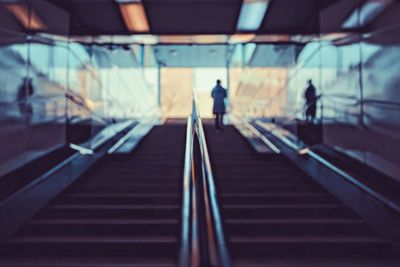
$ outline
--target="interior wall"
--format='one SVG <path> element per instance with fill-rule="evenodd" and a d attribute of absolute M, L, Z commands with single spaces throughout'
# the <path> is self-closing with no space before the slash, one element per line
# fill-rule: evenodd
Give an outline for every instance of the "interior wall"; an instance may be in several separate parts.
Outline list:
<path fill-rule="evenodd" d="M 338 34 L 322 34 L 301 48 L 300 52 L 293 54 L 294 63 L 286 66 L 286 84 L 276 81 L 279 75 L 271 75 L 277 68 L 269 68 L 266 58 L 257 58 L 258 62 L 264 62 L 264 66 L 257 68 L 248 64 L 242 68 L 235 95 L 232 100 L 235 104 L 235 112 L 248 117 L 282 117 L 284 121 L 297 117 L 304 118 L 304 93 L 308 79 L 312 79 L 320 98 L 318 102 L 317 117 L 323 125 L 323 144 L 344 153 L 400 181 L 400 167 L 399 163 L 400 153 L 400 77 L 399 73 L 400 63 L 400 25 L 397 20 L 400 15 L 400 3 L 393 1 L 390 6 L 367 24 L 365 15 L 356 12 L 355 27 L 363 30 L 356 33 L 349 31 Z M 339 1 L 337 5 L 361 5 L 363 1 Z M 343 21 L 336 25 L 320 25 L 340 32 Z M 262 92 L 274 92 L 275 97 Z M 270 87 L 265 85 L 272 82 Z M 326 10 L 324 14 L 332 10 Z"/>
<path fill-rule="evenodd" d="M 0 171 L 1 176 L 49 152 L 72 142 L 69 129 L 75 130 L 80 127 L 85 129 L 85 138 L 95 135 L 101 129 L 117 120 L 132 118 L 142 118 L 158 107 L 156 93 L 143 74 L 143 67 L 139 66 L 132 52 L 118 47 L 109 48 L 92 45 L 84 45 L 76 42 L 68 37 L 69 15 L 63 11 L 43 1 L 15 1 L 13 3 L 39 15 L 46 28 L 47 34 L 29 29 L 30 25 L 23 25 L 7 6 L 10 2 L 0 2 Z M 55 15 L 57 19 L 57 24 L 50 24 L 55 19 Z M 84 141 L 78 137 L 77 142 Z M 120 62 L 121 57 L 126 61 Z"/>
<path fill-rule="evenodd" d="M 190 68 L 161 68 L 161 112 L 163 117 L 168 118 L 187 118 L 191 114 L 192 110 L 192 103 L 193 81 L 193 70 Z"/>
<path fill-rule="evenodd" d="M 323 82 L 321 86 L 323 110 L 324 143 L 357 159 L 375 168 L 400 181 L 400 168 L 398 164 L 400 156 L 400 122 L 399 118 L 400 112 L 400 76 L 398 71 L 400 66 L 400 39 L 398 34 L 400 30 L 400 24 L 396 23 L 400 14 L 400 3 L 395 2 L 379 16 L 365 27 L 364 32 L 333 43 L 321 42 L 321 47 L 318 52 L 321 60 L 320 75 Z M 357 23 L 361 26 L 365 18 L 359 13 Z"/>

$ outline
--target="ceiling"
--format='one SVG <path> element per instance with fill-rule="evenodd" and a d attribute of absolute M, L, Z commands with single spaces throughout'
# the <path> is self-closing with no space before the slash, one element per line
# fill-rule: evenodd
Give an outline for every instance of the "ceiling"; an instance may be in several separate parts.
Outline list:
<path fill-rule="evenodd" d="M 119 44 L 211 44 L 256 43 L 307 43 L 318 37 L 340 33 L 346 34 L 367 32 L 368 28 L 373 29 L 372 21 L 379 20 L 383 13 L 390 13 L 394 6 L 399 5 L 397 0 L 241 0 L 40 0 L 2 0 L 0 4 L 0 28 L 21 32 L 26 31 L 41 34 L 52 34 L 56 36 L 72 37 L 76 41 L 90 43 L 106 44 L 110 43 Z M 246 31 L 240 29 L 244 7 L 254 2 L 266 4 L 266 11 L 259 14 L 258 19 L 254 19 L 257 15 L 257 8 L 248 12 L 245 21 L 257 20 L 256 25 Z M 367 3 L 371 3 L 366 10 L 373 15 L 368 24 L 348 27 L 362 8 Z M 138 31 L 132 28 L 133 20 L 139 20 L 147 25 L 146 30 Z M 124 12 L 126 6 L 139 5 L 142 13 Z M 27 13 L 24 9 L 28 4 L 31 8 L 31 22 L 26 25 Z M 373 5 L 376 10 L 369 10 Z M 377 10 L 384 6 L 383 10 Z M 383 3 L 392 3 L 387 5 Z"/>
<path fill-rule="evenodd" d="M 243 0 L 142 0 L 150 28 L 150 34 L 161 35 L 190 34 L 233 34 L 237 32 L 236 27 Z M 118 3 L 114 0 L 47 0 L 70 14 L 70 35 L 109 35 L 130 34 L 125 25 L 119 9 Z M 261 26 L 256 34 L 308 34 L 319 33 L 319 10 L 333 4 L 338 0 L 271 0 L 268 9 Z"/>
<path fill-rule="evenodd" d="M 149 44 L 154 54 L 155 61 L 161 66 L 176 67 L 224 67 L 233 57 L 232 44 L 243 43 L 256 43 L 257 45 L 245 63 L 250 66 L 287 66 L 292 65 L 303 45 L 317 38 L 325 40 L 351 40 L 347 37 L 361 28 L 347 29 L 343 27 L 353 14 L 358 14 L 359 7 L 370 1 L 378 3 L 392 1 L 371 0 L 255 0 L 269 3 L 265 15 L 261 16 L 256 30 L 248 32 L 240 32 L 237 27 L 244 5 L 252 0 L 123 0 L 140 2 L 150 29 L 144 33 L 131 32 L 124 18 L 118 0 L 0 0 L 0 29 L 13 30 L 0 32 L 1 42 L 25 42 L 25 39 L 10 34 L 10 32 L 30 31 L 32 25 L 24 25 L 17 17 L 16 11 L 22 12 L 21 7 L 30 3 L 32 20 L 41 27 L 36 36 L 46 37 L 49 32 L 51 37 L 70 38 L 75 41 L 108 47 L 119 46 L 124 47 L 130 44 Z M 121 67 L 139 64 L 128 56 L 131 52 L 127 49 L 115 49 L 112 55 Z M 108 67 L 110 60 L 100 51 L 96 57 L 100 66 Z M 392 0 L 393 4 L 384 7 L 387 14 L 394 6 L 399 7 L 398 1 Z M 10 3 L 18 3 L 19 10 L 10 11 Z M 257 10 L 248 13 L 251 18 Z M 380 20 L 378 16 L 373 19 Z"/>

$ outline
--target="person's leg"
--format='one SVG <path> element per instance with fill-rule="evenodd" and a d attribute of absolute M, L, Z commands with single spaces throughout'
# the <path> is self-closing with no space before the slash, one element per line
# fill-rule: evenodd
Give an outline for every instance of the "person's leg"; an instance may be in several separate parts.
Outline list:
<path fill-rule="evenodd" d="M 223 122 L 224 114 L 220 114 L 220 118 L 219 125 L 221 130 L 223 130 L 224 124 Z"/>
<path fill-rule="evenodd" d="M 316 116 L 316 105 L 314 105 L 316 104 L 312 105 L 311 110 L 310 114 L 311 112 L 311 122 L 314 123 Z"/>
<path fill-rule="evenodd" d="M 306 121 L 309 122 L 310 120 L 310 107 L 307 107 L 305 113 L 306 117 Z"/>
<path fill-rule="evenodd" d="M 215 129 L 218 130 L 219 130 L 219 115 L 217 112 L 215 115 Z"/>

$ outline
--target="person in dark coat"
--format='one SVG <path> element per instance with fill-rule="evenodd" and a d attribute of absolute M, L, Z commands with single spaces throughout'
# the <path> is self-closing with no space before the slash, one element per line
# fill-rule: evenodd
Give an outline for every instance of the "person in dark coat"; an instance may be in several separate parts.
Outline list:
<path fill-rule="evenodd" d="M 315 121 L 314 120 L 316 116 L 317 102 L 316 89 L 312 82 L 312 80 L 308 80 L 308 86 L 305 91 L 305 99 L 306 101 L 305 106 L 305 110 L 306 120 L 311 123 Z"/>
<path fill-rule="evenodd" d="M 28 121 L 30 121 L 32 117 L 33 113 L 33 109 L 31 104 L 29 98 L 34 95 L 34 89 L 32 81 L 32 79 L 28 77 L 24 77 L 22 82 L 17 91 L 17 100 L 21 116 L 27 118 Z"/>
<path fill-rule="evenodd" d="M 221 82 L 222 81 L 218 80 L 216 81 L 216 85 L 212 90 L 212 91 L 211 95 L 214 101 L 213 108 L 213 113 L 215 116 L 215 126 L 217 131 L 222 130 L 223 124 L 223 117 L 226 111 L 225 110 L 225 103 L 224 101 L 227 96 L 227 91 L 221 86 Z"/>

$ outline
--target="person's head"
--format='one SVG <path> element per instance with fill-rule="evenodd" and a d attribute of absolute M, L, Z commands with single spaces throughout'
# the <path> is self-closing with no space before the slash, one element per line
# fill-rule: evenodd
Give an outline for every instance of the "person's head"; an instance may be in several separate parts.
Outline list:
<path fill-rule="evenodd" d="M 219 85 L 221 84 L 221 80 L 218 79 L 216 82 L 218 86 Z"/>
<path fill-rule="evenodd" d="M 309 86 L 310 85 L 312 85 L 312 80 L 310 78 L 308 81 Z"/>

